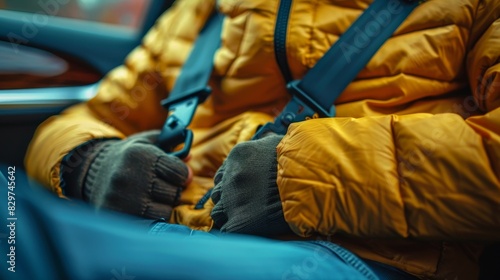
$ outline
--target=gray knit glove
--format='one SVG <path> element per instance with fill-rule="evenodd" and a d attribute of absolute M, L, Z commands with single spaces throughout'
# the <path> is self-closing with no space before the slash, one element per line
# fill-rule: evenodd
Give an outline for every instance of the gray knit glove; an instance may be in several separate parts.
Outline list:
<path fill-rule="evenodd" d="M 88 142 L 81 146 L 76 148 L 64 158 L 61 167 L 61 177 L 64 194 L 70 197 L 79 198 L 89 202 L 98 208 L 102 207 L 148 218 L 169 218 L 173 207 L 177 204 L 180 194 L 186 183 L 189 173 L 186 164 L 176 157 L 170 156 L 153 144 L 160 133 L 159 131 L 150 131 L 143 133 L 137 134 L 122 140 L 111 139 L 92 141 Z"/>
<path fill-rule="evenodd" d="M 211 197 L 215 205 L 211 213 L 211 217 L 222 232 L 228 232 L 266 236 L 270 236 L 291 233 L 290 229 L 284 218 L 279 194 L 276 182 L 277 176 L 277 170 L 276 147 L 283 136 L 271 135 L 258 140 L 245 142 L 236 145 L 229 154 L 227 158 L 217 172 L 214 181 L 215 185 Z"/>

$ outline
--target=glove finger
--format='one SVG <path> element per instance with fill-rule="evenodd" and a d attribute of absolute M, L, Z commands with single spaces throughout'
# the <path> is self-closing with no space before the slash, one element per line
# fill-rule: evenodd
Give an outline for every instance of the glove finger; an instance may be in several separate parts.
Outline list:
<path fill-rule="evenodd" d="M 214 207 L 212 210 L 211 215 L 211 216 L 214 221 L 215 225 L 219 228 L 221 228 L 228 220 L 227 214 L 226 213 L 222 202 L 220 200 Z"/>
<path fill-rule="evenodd" d="M 164 204 L 155 202 L 150 202 L 147 206 L 144 212 L 143 217 L 153 219 L 165 218 L 168 222 L 172 213 L 173 207 L 169 205 Z"/>
<path fill-rule="evenodd" d="M 213 188 L 211 195 L 211 198 L 214 203 L 214 204 L 218 204 L 221 198 L 222 194 L 222 188 L 217 185 Z"/>
<path fill-rule="evenodd" d="M 212 191 L 211 197 L 215 205 L 216 204 L 219 202 L 222 192 L 222 185 L 221 183 L 224 172 L 224 163 L 218 170 L 214 178 L 214 183 L 215 185 Z"/>
<path fill-rule="evenodd" d="M 189 171 L 187 165 L 181 160 L 179 158 L 162 153 L 158 158 L 156 162 L 154 167 L 156 175 L 160 178 L 174 186 L 181 187 L 185 186 L 189 176 Z"/>
<path fill-rule="evenodd" d="M 224 161 L 222 165 L 219 168 L 216 173 L 214 177 L 214 185 L 218 185 L 222 180 L 224 172 L 225 174 L 225 169 L 226 165 L 225 164 L 226 162 Z"/>

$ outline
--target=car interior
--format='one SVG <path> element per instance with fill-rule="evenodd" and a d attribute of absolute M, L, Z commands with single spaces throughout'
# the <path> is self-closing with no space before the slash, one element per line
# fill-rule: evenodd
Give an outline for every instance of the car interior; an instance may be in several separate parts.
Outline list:
<path fill-rule="evenodd" d="M 90 99 L 95 93 L 99 82 L 108 71 L 123 63 L 124 58 L 135 46 L 139 45 L 143 36 L 163 12 L 171 6 L 174 0 L 145 0 L 141 1 L 131 0 L 89 1 L 91 0 L 41 1 L 0 0 L 0 69 L 0 163 L 22 169 L 26 149 L 36 129 L 45 119 L 60 112 L 69 106 Z M 481 258 L 481 279 L 500 279 L 500 244 L 489 246 Z"/>
<path fill-rule="evenodd" d="M 105 74 L 115 67 L 123 63 L 124 58 L 135 46 L 139 45 L 142 38 L 161 13 L 169 7 L 173 1 L 88 1 L 82 0 L 68 1 L 63 5 L 56 1 L 39 2 L 47 4 L 39 4 L 35 1 L 8 1 L 0 1 L 0 79 L 0 136 L 0 146 L 5 147 L 0 154 L 0 162 L 22 167 L 26 149 L 38 125 L 50 116 L 58 113 L 69 106 L 87 100 L 95 94 L 96 86 Z"/>

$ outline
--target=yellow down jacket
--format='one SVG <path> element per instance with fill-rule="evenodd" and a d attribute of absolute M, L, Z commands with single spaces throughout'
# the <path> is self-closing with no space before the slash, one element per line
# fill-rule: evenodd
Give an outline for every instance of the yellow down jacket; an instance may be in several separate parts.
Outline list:
<path fill-rule="evenodd" d="M 479 242 L 500 241 L 500 6 L 497 0 L 430 0 L 419 5 L 336 101 L 337 117 L 304 121 L 292 125 L 278 147 L 278 184 L 286 220 L 296 233 L 305 238 L 326 238 L 344 246 L 362 257 L 392 265 L 424 279 L 473 279 L 478 276 L 477 257 L 481 250 Z M 212 177 L 235 143 L 250 139 L 258 125 L 273 120 L 289 99 L 284 80 L 275 59 L 273 38 L 279 0 L 180 0 L 162 16 L 124 63 L 107 75 L 94 98 L 50 118 L 39 127 L 27 152 L 26 167 L 30 175 L 60 195 L 59 180 L 59 165 L 63 156 L 79 144 L 97 137 L 124 137 L 141 131 L 161 128 L 168 114 L 159 103 L 167 97 L 200 30 L 215 6 L 226 16 L 221 35 L 221 46 L 214 58 L 215 65 L 210 84 L 214 91 L 207 101 L 199 107 L 191 125 L 195 135 L 190 164 L 196 177 L 182 194 L 181 205 L 175 208 L 170 221 L 203 230 L 211 229 L 210 200 L 202 211 L 192 207 L 213 184 Z M 287 36 L 287 59 L 293 78 L 299 78 L 305 74 L 372 1 L 368 0 L 295 0 L 291 8 Z"/>

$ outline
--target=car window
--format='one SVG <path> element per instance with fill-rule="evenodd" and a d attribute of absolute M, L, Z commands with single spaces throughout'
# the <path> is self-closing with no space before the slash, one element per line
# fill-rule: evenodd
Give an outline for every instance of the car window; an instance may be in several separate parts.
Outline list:
<path fill-rule="evenodd" d="M 123 62 L 124 57 L 139 44 L 142 37 L 162 11 L 173 1 L 161 0 L 0 0 L 0 60 L 0 95 L 3 93 L 1 89 L 33 88 L 80 85 L 94 83 L 106 73 Z"/>
<path fill-rule="evenodd" d="M 153 0 L 41 0 L 37 1 L 33 0 L 0 0 L 0 9 L 18 12 L 31 13 L 32 19 L 28 15 L 28 20 L 43 22 L 48 17 L 57 17 L 96 23 L 106 26 L 111 26 L 120 27 L 136 31 L 141 28 L 148 8 Z"/>

